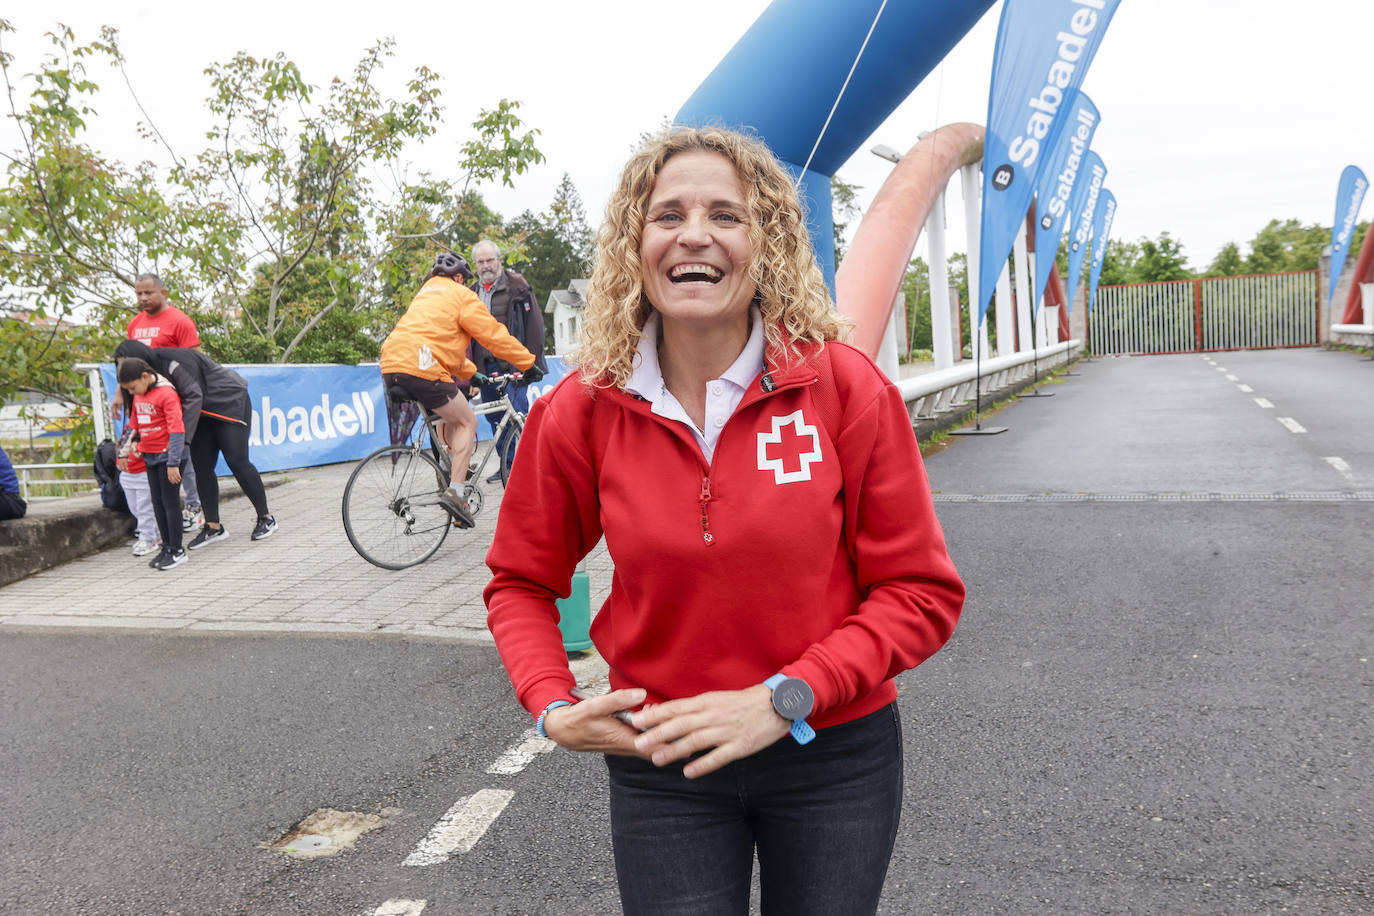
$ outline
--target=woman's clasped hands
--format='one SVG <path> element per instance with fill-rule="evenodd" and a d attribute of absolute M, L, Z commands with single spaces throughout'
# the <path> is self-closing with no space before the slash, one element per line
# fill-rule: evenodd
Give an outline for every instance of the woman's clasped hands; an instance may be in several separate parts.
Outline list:
<path fill-rule="evenodd" d="M 760 684 L 741 690 L 712 692 L 644 707 L 632 713 L 633 729 L 613 717 L 617 711 L 643 703 L 645 691 L 637 688 L 620 690 L 548 711 L 544 726 L 551 739 L 567 749 L 636 756 L 661 766 L 708 751 L 685 764 L 684 774 L 688 779 L 706 775 L 733 761 L 753 754 L 787 735 L 791 724 L 773 710 L 770 688 Z"/>

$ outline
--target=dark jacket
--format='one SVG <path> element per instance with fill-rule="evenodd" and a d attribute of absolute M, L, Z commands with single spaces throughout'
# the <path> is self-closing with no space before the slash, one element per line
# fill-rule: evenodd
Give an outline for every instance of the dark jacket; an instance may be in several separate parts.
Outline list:
<path fill-rule="evenodd" d="M 198 349 L 186 348 L 152 348 L 139 341 L 125 340 L 115 350 L 115 357 L 137 357 L 145 360 L 159 373 L 167 377 L 176 389 L 182 404 L 186 442 L 192 442 L 202 413 L 221 420 L 251 426 L 251 404 L 247 383 L 238 373 L 218 363 Z"/>
<path fill-rule="evenodd" d="M 548 372 L 544 354 L 545 344 L 545 329 L 543 316 L 534 291 L 522 275 L 507 269 L 500 273 L 494 283 L 491 294 L 490 309 L 493 316 L 536 357 L 536 365 L 544 372 Z M 508 373 L 515 370 L 510 364 L 499 359 L 478 343 L 474 341 L 470 357 L 480 372 L 489 373 Z M 469 286 L 481 297 L 480 280 L 474 279 Z"/>

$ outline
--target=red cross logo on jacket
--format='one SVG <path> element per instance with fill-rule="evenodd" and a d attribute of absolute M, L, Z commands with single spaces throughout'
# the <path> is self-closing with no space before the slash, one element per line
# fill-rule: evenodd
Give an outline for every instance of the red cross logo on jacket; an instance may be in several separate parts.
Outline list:
<path fill-rule="evenodd" d="M 772 470 L 777 484 L 811 480 L 810 465 L 822 459 L 819 434 L 816 427 L 805 422 L 802 410 L 798 409 L 791 414 L 772 417 L 772 432 L 759 432 L 757 445 L 758 467 L 760 471 Z"/>

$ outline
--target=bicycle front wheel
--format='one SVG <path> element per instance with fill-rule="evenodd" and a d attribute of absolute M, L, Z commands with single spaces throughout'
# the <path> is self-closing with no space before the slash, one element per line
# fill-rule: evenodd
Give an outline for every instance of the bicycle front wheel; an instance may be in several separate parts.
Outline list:
<path fill-rule="evenodd" d="M 518 414 L 512 416 L 512 421 L 509 427 L 496 447 L 499 455 L 499 468 L 500 482 L 503 489 L 507 486 L 514 456 L 519 443 L 520 436 L 523 430 L 523 421 Z"/>
<path fill-rule="evenodd" d="M 385 569 L 400 570 L 423 562 L 435 553 L 448 534 L 451 524 L 450 515 L 437 500 L 448 480 L 432 456 L 404 445 L 384 447 L 361 460 L 350 476 L 345 488 L 342 503 L 342 514 L 345 531 L 352 546 L 368 562 Z"/>

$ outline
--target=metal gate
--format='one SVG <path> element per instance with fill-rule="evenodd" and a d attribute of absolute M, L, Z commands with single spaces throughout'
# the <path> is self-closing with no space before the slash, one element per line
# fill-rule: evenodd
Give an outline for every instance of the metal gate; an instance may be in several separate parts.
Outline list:
<path fill-rule="evenodd" d="M 1088 319 L 1090 348 L 1094 354 L 1154 354 L 1306 346 L 1318 345 L 1318 283 L 1316 270 L 1296 273 L 1242 276 L 1103 287 L 1098 290 L 1094 308 Z"/>

